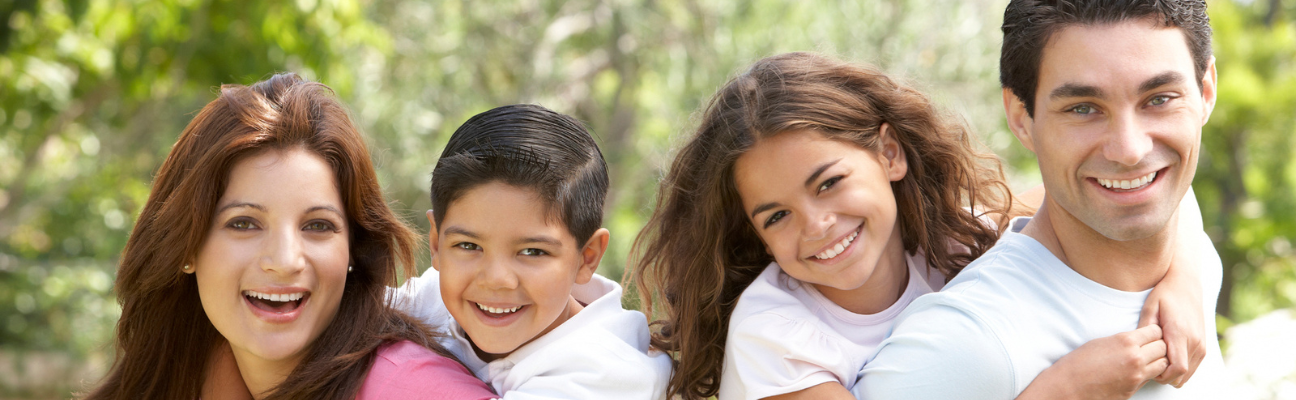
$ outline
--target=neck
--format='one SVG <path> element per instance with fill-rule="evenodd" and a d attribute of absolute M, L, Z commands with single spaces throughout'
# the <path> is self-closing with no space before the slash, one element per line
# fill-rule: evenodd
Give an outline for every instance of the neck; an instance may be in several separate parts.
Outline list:
<path fill-rule="evenodd" d="M 1151 289 L 1163 278 L 1173 257 L 1174 241 L 1178 218 L 1176 213 L 1161 231 L 1145 238 L 1126 241 L 1117 241 L 1104 236 L 1070 214 L 1046 195 L 1044 204 L 1021 233 L 1037 240 L 1066 265 L 1088 279 L 1118 290 L 1134 292 Z"/>
<path fill-rule="evenodd" d="M 899 230 L 898 222 L 870 277 L 857 289 L 843 290 L 824 285 L 812 285 L 826 298 L 846 310 L 858 314 L 875 314 L 885 310 L 895 304 L 903 293 L 909 279 L 909 271 Z"/>
<path fill-rule="evenodd" d="M 297 356 L 288 360 L 273 361 L 261 358 L 235 348 L 233 349 L 234 357 L 244 382 L 255 399 L 260 400 L 267 396 L 277 385 L 281 384 L 299 363 L 301 357 Z"/>

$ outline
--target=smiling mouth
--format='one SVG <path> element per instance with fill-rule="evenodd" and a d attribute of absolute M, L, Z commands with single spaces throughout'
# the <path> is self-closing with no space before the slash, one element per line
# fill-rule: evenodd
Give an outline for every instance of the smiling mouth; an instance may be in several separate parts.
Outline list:
<path fill-rule="evenodd" d="M 487 306 L 479 303 L 474 303 L 482 312 L 490 316 L 496 317 L 500 317 L 512 314 L 518 311 L 525 306 L 517 306 L 509 308 L 499 308 Z"/>
<path fill-rule="evenodd" d="M 309 292 L 301 292 L 286 294 L 269 294 L 248 290 L 242 293 L 249 303 L 258 309 L 269 312 L 279 314 L 289 313 L 298 309 L 309 296 Z"/>
<path fill-rule="evenodd" d="M 828 260 L 833 258 L 840 254 L 853 243 L 853 241 L 859 236 L 859 230 L 857 230 L 848 235 L 835 245 L 812 257 L 819 260 Z"/>
<path fill-rule="evenodd" d="M 1132 180 L 1120 180 L 1096 178 L 1095 179 L 1099 184 L 1105 188 L 1115 190 L 1137 190 L 1147 186 L 1154 182 L 1159 171 L 1153 171 L 1152 173 Z"/>

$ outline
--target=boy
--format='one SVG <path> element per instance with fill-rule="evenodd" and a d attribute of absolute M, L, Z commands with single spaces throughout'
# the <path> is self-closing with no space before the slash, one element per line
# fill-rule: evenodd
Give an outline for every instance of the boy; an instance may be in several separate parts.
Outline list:
<path fill-rule="evenodd" d="M 427 214 L 432 225 L 429 235 L 433 269 L 407 283 L 397 293 L 397 306 L 433 325 L 448 327 L 442 343 L 504 398 L 615 399 L 662 399 L 671 366 L 670 357 L 649 347 L 649 332 L 644 314 L 621 308 L 621 286 L 594 273 L 608 245 L 609 232 L 601 227 L 602 208 L 608 184 L 606 165 L 591 135 L 575 119 L 535 105 L 513 105 L 494 109 L 470 118 L 452 135 L 434 170 L 431 189 L 433 208 Z"/>

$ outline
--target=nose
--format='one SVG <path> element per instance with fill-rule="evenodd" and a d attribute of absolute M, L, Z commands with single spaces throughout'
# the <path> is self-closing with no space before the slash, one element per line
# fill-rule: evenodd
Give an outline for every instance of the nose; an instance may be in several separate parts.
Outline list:
<path fill-rule="evenodd" d="M 299 231 L 295 229 L 288 228 L 286 229 L 279 229 L 268 236 L 263 249 L 264 254 L 261 258 L 261 267 L 264 271 L 288 275 L 297 273 L 303 270 L 306 265 L 305 255 L 303 249 L 304 244 Z"/>
<path fill-rule="evenodd" d="M 835 213 L 822 210 L 812 209 L 807 209 L 806 214 L 805 223 L 803 229 L 803 241 L 813 241 L 823 239 L 829 233 L 829 229 L 835 224 L 836 217 Z"/>
<path fill-rule="evenodd" d="M 1135 113 L 1124 113 L 1112 119 L 1112 125 L 1103 147 L 1103 154 L 1106 159 L 1127 166 L 1134 166 L 1140 163 L 1153 149 L 1153 142 L 1150 133 L 1143 127 Z"/>
<path fill-rule="evenodd" d="M 485 288 L 495 290 L 506 290 L 518 288 L 518 280 L 516 275 L 512 269 L 502 260 L 486 258 L 484 266 L 479 271 L 477 284 Z"/>

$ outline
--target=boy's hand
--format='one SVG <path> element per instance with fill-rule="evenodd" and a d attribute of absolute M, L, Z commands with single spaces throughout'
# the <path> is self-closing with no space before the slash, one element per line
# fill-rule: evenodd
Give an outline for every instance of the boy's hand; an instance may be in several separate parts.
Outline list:
<path fill-rule="evenodd" d="M 1167 365 L 1165 342 L 1161 340 L 1161 331 L 1158 325 L 1150 325 L 1135 330 L 1092 340 L 1059 359 L 1055 364 L 1042 372 L 1017 399 L 1128 399 L 1148 381 L 1163 373 Z"/>
<path fill-rule="evenodd" d="M 1167 346 L 1167 356 L 1170 363 L 1165 372 L 1155 378 L 1158 383 L 1181 387 L 1195 372 L 1207 353 L 1205 341 L 1205 323 L 1202 308 L 1202 291 L 1199 266 L 1193 263 L 1192 250 L 1194 243 L 1182 229 L 1176 248 L 1175 256 L 1164 278 L 1155 287 L 1149 295 L 1142 310 L 1138 327 L 1158 325 L 1163 329 L 1163 338 Z"/>

